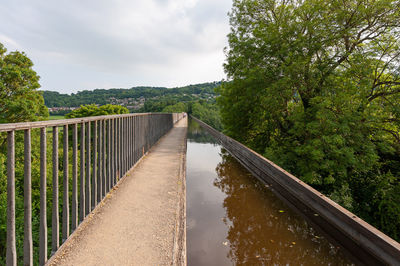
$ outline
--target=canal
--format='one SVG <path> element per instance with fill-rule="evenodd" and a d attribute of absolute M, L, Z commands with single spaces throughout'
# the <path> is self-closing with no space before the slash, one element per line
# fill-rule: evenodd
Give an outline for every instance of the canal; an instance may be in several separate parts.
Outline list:
<path fill-rule="evenodd" d="M 300 216 L 274 195 L 272 191 L 254 177 L 210 136 L 198 123 L 190 119 L 189 121 L 187 151 L 187 258 L 189 266 L 202 265 L 355 265 L 340 246 L 330 243 L 321 233 L 317 231 Z"/>

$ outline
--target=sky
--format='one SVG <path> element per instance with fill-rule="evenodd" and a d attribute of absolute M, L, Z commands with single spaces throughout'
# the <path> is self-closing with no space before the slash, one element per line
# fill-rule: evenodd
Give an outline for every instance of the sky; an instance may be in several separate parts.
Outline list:
<path fill-rule="evenodd" d="M 9 51 L 24 51 L 34 64 L 34 69 L 40 76 L 41 89 L 68 93 L 99 88 L 129 88 L 135 86 L 155 86 L 174 87 L 205 82 L 218 81 L 226 77 L 223 70 L 225 56 L 223 50 L 227 45 L 227 35 L 229 31 L 229 19 L 227 15 L 232 5 L 232 0 L 70 0 L 15 0 L 11 1 L 0 0 L 0 41 Z"/>

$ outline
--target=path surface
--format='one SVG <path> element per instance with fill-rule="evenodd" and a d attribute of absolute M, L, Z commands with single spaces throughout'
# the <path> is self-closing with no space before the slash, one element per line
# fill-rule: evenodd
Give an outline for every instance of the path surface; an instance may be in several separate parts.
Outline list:
<path fill-rule="evenodd" d="M 185 239 L 185 174 L 187 119 L 185 118 L 176 124 L 174 128 L 155 145 L 150 151 L 120 183 L 107 195 L 105 199 L 85 220 L 77 230 L 52 258 L 48 264 L 53 265 L 166 265 L 177 264 L 182 265 L 186 264 Z"/>

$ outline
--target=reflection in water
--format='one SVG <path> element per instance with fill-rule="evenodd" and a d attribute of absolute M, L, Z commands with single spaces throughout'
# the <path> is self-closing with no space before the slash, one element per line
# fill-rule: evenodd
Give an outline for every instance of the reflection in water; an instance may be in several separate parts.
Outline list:
<path fill-rule="evenodd" d="M 188 132 L 187 137 L 189 142 L 202 143 L 217 144 L 217 141 L 201 127 L 198 123 L 191 119 L 189 119 L 188 130 Z"/>
<path fill-rule="evenodd" d="M 235 265 L 290 264 L 320 265 L 351 263 L 341 252 L 339 247 L 334 246 L 316 232 L 299 216 L 294 213 L 260 182 L 259 182 L 231 156 L 222 149 L 222 161 L 218 165 L 216 169 L 218 176 L 213 184 L 226 194 L 223 205 L 226 210 L 226 224 L 229 228 L 228 237 L 230 249 L 228 256 Z"/>
<path fill-rule="evenodd" d="M 216 141 L 195 122 L 189 121 L 187 165 L 187 241 L 188 265 L 346 265 L 351 263 L 339 248 L 331 244 L 322 236 L 311 227 L 302 218 L 292 211 L 267 188 L 254 177 L 220 146 L 216 145 Z"/>

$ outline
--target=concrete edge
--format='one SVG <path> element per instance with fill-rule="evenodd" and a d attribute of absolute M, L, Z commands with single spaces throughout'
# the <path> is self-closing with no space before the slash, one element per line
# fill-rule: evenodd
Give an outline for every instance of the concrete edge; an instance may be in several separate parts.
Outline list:
<path fill-rule="evenodd" d="M 272 184 L 274 191 L 284 198 L 311 219 L 309 219 L 352 253 L 362 262 L 368 264 L 377 264 L 400 265 L 400 244 L 374 227 L 311 187 L 264 157 L 231 138 L 221 133 L 195 117 L 190 116 L 196 121 L 212 135 L 235 157 L 258 178 L 267 183 Z M 316 217 L 313 213 L 319 214 Z"/>
<path fill-rule="evenodd" d="M 180 165 L 178 181 L 178 192 L 177 192 L 179 199 L 177 206 L 176 213 L 176 220 L 174 236 L 174 241 L 172 253 L 173 259 L 171 265 L 178 265 L 182 266 L 187 265 L 186 242 L 186 164 L 187 142 L 187 126 L 186 129 L 183 145 L 181 152 Z"/>
<path fill-rule="evenodd" d="M 111 189 L 96 206 L 84 219 L 81 223 L 79 223 L 77 227 L 69 236 L 65 242 L 61 244 L 57 251 L 46 261 L 45 265 L 57 265 L 57 258 L 60 257 L 67 252 L 71 242 L 73 244 L 73 239 L 77 237 L 82 230 L 89 225 L 91 221 L 93 216 L 101 210 L 101 209 L 116 191 L 119 187 L 123 183 L 127 176 L 131 174 L 146 157 L 166 136 L 174 127 L 173 127 L 168 131 L 154 143 L 152 147 L 145 153 L 139 159 L 126 173 L 123 177 L 118 179 L 117 183 Z M 173 123 L 175 124 L 180 121 L 181 118 Z"/>

